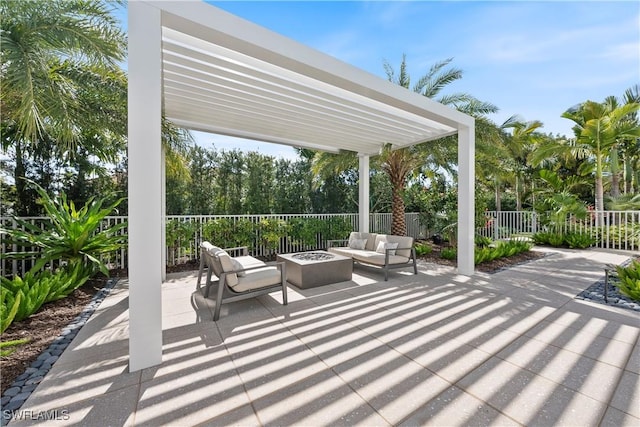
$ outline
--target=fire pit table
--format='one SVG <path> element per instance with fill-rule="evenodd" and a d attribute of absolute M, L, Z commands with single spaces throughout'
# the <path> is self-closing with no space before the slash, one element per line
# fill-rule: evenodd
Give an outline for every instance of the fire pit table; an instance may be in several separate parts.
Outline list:
<path fill-rule="evenodd" d="M 311 252 L 307 252 L 277 255 L 277 262 L 285 262 L 286 267 L 287 281 L 299 288 L 303 289 L 351 280 L 352 278 L 353 262 L 351 258 L 323 251 L 315 251 Z"/>

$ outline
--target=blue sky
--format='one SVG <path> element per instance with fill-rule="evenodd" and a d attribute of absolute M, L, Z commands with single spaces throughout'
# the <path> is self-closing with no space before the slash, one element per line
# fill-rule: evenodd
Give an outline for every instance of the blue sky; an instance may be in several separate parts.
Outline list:
<path fill-rule="evenodd" d="M 443 93 L 466 92 L 498 106 L 501 112 L 490 117 L 497 125 L 516 113 L 528 120 L 541 120 L 544 124 L 542 131 L 571 136 L 571 122 L 559 117 L 567 108 L 586 100 L 602 101 L 608 95 L 621 96 L 627 88 L 640 83 L 640 2 L 597 2 L 463 1 L 275 2 L 213 1 L 213 5 L 326 53 L 386 79 L 382 62 L 388 60 L 397 70 L 404 52 L 407 56 L 408 70 L 413 80 L 417 80 L 437 61 L 453 57 L 452 65 L 465 71 L 463 79 L 450 85 Z M 240 148 L 293 159 L 293 151 L 287 147 L 255 142 L 233 141 L 226 137 L 196 133 L 197 142 L 204 145 L 214 143 L 217 149 Z"/>

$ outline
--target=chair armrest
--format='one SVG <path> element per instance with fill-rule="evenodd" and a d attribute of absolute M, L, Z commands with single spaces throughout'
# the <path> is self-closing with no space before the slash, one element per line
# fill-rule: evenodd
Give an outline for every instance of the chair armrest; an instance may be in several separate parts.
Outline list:
<path fill-rule="evenodd" d="M 248 255 L 248 247 L 246 246 L 242 246 L 238 247 L 228 248 L 223 249 L 232 256 L 244 256 Z"/>
<path fill-rule="evenodd" d="M 343 242 L 348 242 L 348 239 L 335 239 L 331 240 L 328 240 L 327 243 L 327 248 L 331 248 L 332 247 L 334 243 L 340 242 L 345 243 Z"/>

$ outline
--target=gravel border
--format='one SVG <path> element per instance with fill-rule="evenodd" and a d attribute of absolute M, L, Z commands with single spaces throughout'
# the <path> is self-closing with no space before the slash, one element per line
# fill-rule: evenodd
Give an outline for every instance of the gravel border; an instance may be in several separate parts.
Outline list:
<path fill-rule="evenodd" d="M 120 278 L 109 278 L 102 289 L 97 292 L 81 313 L 62 330 L 60 334 L 31 364 L 5 391 L 0 398 L 0 405 L 2 409 L 2 414 L 0 418 L 0 426 L 5 426 L 12 420 L 12 415 L 16 413 L 44 378 L 61 355 L 102 302 L 110 293 Z"/>
<path fill-rule="evenodd" d="M 577 295 L 576 298 L 605 305 L 626 309 L 638 312 L 640 312 L 640 303 L 632 300 L 628 297 L 620 293 L 619 289 L 616 285 L 619 281 L 615 275 L 610 275 L 607 289 L 608 303 L 604 301 L 605 280 L 604 276 L 589 287 Z M 626 266 L 631 264 L 633 258 L 630 258 L 620 265 L 622 266 Z"/>

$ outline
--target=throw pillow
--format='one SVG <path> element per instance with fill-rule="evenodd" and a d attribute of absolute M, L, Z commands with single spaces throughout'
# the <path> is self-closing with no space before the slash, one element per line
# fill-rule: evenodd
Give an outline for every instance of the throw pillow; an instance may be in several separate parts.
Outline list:
<path fill-rule="evenodd" d="M 244 269 L 243 265 L 236 259 L 235 258 L 231 258 L 231 261 L 233 265 L 233 269 L 235 270 L 239 270 Z M 237 272 L 237 276 L 239 277 L 243 277 L 246 276 L 246 271 L 240 271 L 242 272 Z"/>
<path fill-rule="evenodd" d="M 385 254 L 387 249 L 390 249 L 389 254 L 390 255 L 395 255 L 395 249 L 398 247 L 398 243 L 383 242 L 379 242 L 377 248 L 376 247 L 376 252 L 383 254 Z"/>
<path fill-rule="evenodd" d="M 364 250 L 367 242 L 367 239 L 351 239 L 349 242 L 349 248 L 361 250 Z"/>

